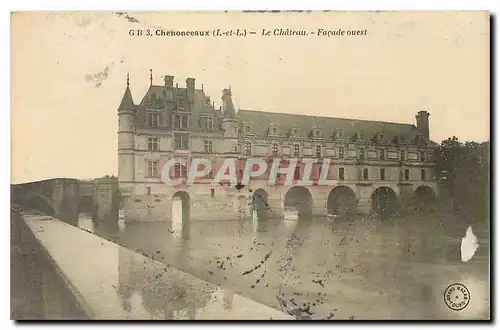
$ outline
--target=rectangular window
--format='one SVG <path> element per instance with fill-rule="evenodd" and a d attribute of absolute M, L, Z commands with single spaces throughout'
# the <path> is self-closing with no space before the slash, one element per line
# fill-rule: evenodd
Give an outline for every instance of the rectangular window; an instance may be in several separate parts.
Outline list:
<path fill-rule="evenodd" d="M 380 180 L 385 180 L 385 169 L 380 169 Z"/>
<path fill-rule="evenodd" d="M 357 150 L 347 150 L 347 154 L 348 158 L 356 158 L 357 156 Z"/>
<path fill-rule="evenodd" d="M 380 158 L 380 160 L 385 160 L 385 152 L 384 150 L 380 150 L 379 152 Z"/>
<path fill-rule="evenodd" d="M 204 152 L 207 153 L 212 153 L 212 141 L 205 140 L 204 143 Z"/>
<path fill-rule="evenodd" d="M 417 161 L 418 159 L 418 154 L 415 152 L 408 152 L 407 155 L 407 159 L 411 161 Z"/>
<path fill-rule="evenodd" d="M 148 196 L 151 195 L 151 187 L 146 187 L 146 193 Z"/>
<path fill-rule="evenodd" d="M 299 155 L 299 145 L 295 144 L 297 145 L 293 145 L 293 155 L 296 157 L 300 156 Z"/>
<path fill-rule="evenodd" d="M 178 134 L 174 134 L 174 146 L 175 150 L 188 150 L 189 148 L 189 136 L 188 134 L 184 134 L 176 133 Z"/>
<path fill-rule="evenodd" d="M 213 188 L 210 189 L 211 193 L 211 197 L 214 198 L 215 196 L 215 189 Z"/>
<path fill-rule="evenodd" d="M 181 124 L 180 123 L 180 116 L 178 115 L 174 115 L 173 118 L 173 128 L 179 129 Z"/>
<path fill-rule="evenodd" d="M 174 115 L 173 118 L 173 128 L 180 129 L 188 129 L 189 127 L 189 119 L 188 115 Z"/>
<path fill-rule="evenodd" d="M 178 158 L 180 159 L 177 159 L 174 165 L 174 178 L 187 178 L 187 167 L 188 169 L 187 163 L 187 159 L 183 158 Z"/>
<path fill-rule="evenodd" d="M 339 149 L 339 158 L 342 159 L 344 158 L 344 149 L 345 148 L 341 147 Z"/>
<path fill-rule="evenodd" d="M 420 160 L 421 162 L 425 162 L 426 158 L 426 155 L 424 151 L 421 151 L 420 154 Z"/>
<path fill-rule="evenodd" d="M 404 173 L 405 173 L 404 176 L 406 181 L 408 181 L 410 178 L 410 173 L 409 169 L 406 169 Z"/>
<path fill-rule="evenodd" d="M 316 146 L 316 158 L 320 158 L 322 157 L 321 146 Z"/>
<path fill-rule="evenodd" d="M 246 142 L 244 147 L 245 149 L 245 154 L 249 156 L 250 156 L 252 151 L 251 148 L 251 144 L 250 142 Z"/>
<path fill-rule="evenodd" d="M 294 177 L 295 180 L 299 180 L 300 178 L 300 166 L 296 166 L 295 168 Z"/>
<path fill-rule="evenodd" d="M 377 157 L 377 152 L 373 150 L 368 150 L 368 151 L 367 155 L 369 159 L 376 159 Z"/>
<path fill-rule="evenodd" d="M 345 180 L 345 169 L 341 167 L 340 169 L 339 167 L 339 180 Z"/>
<path fill-rule="evenodd" d="M 186 115 L 182 116 L 181 117 L 181 121 L 182 127 L 180 127 L 186 129 L 189 128 L 188 117 L 187 115 Z"/>
<path fill-rule="evenodd" d="M 366 168 L 364 169 L 363 170 L 363 180 L 368 180 L 368 169 Z"/>
<path fill-rule="evenodd" d="M 160 125 L 160 113 L 158 112 L 146 112 L 146 119 L 149 127 L 159 127 Z"/>
<path fill-rule="evenodd" d="M 278 156 L 279 153 L 278 144 L 273 144 L 272 147 L 272 152 L 273 156 Z"/>
<path fill-rule="evenodd" d="M 365 153 L 364 149 L 360 149 L 359 152 L 359 158 L 360 160 L 364 160 L 365 158 Z"/>
<path fill-rule="evenodd" d="M 205 177 L 209 179 L 213 179 L 213 172 L 212 165 L 211 163 L 207 163 L 209 164 L 205 164 L 207 165 L 208 173 Z"/>
<path fill-rule="evenodd" d="M 183 100 L 179 100 L 178 103 L 178 109 L 180 110 L 184 110 L 184 102 Z"/>
<path fill-rule="evenodd" d="M 147 177 L 157 177 L 159 176 L 158 167 L 158 161 L 153 161 L 149 160 L 147 164 Z"/>
<path fill-rule="evenodd" d="M 159 145 L 157 137 L 148 137 L 148 151 L 157 151 L 159 150 L 158 145 Z"/>
<path fill-rule="evenodd" d="M 202 116 L 201 119 L 201 128 L 205 130 L 212 130 L 213 128 L 213 117 L 209 116 Z"/>
<path fill-rule="evenodd" d="M 405 160 L 405 152 L 402 150 L 400 153 L 400 160 L 403 161 Z"/>
<path fill-rule="evenodd" d="M 387 159 L 397 159 L 398 157 L 397 151 L 388 151 L 387 154 Z"/>
<path fill-rule="evenodd" d="M 421 180 L 424 181 L 426 180 L 426 173 L 425 169 L 421 169 Z"/>

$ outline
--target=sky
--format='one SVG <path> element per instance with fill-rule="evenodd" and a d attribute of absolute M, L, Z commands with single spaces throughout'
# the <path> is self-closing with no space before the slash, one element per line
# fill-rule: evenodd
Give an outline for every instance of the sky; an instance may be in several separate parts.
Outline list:
<path fill-rule="evenodd" d="M 487 12 L 343 12 L 313 13 L 136 13 L 120 14 L 109 12 L 38 13 L 14 13 L 11 17 L 11 119 L 12 133 L 11 182 L 19 183 L 56 177 L 87 178 L 117 174 L 117 140 L 118 122 L 117 109 L 126 86 L 126 74 L 130 73 L 130 85 L 135 103 L 139 103 L 149 85 L 149 69 L 153 71 L 154 84 L 163 85 L 163 75 L 173 75 L 181 88 L 187 77 L 196 78 L 196 86 L 205 90 L 218 107 L 221 103 L 222 90 L 230 85 L 236 108 L 405 123 L 412 124 L 419 109 L 430 111 L 430 138 L 437 142 L 455 135 L 462 140 L 483 141 L 489 139 L 490 112 L 489 17 Z M 129 36 L 129 30 L 217 30 L 239 29 L 257 31 L 255 35 L 244 37 L 183 37 Z M 345 36 L 263 36 L 262 31 L 276 28 L 311 31 L 324 30 L 366 30 L 366 35 Z"/>

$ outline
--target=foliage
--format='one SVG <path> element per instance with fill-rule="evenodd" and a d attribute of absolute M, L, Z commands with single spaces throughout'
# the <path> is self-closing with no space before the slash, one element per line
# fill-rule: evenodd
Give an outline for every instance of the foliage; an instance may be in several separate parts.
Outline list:
<path fill-rule="evenodd" d="M 473 142 L 460 142 L 457 137 L 445 139 L 436 150 L 435 161 L 436 159 L 436 173 L 438 182 L 441 188 L 447 191 L 453 203 L 453 210 L 455 213 L 465 217 L 473 221 L 488 220 L 489 211 L 490 153 L 490 145 L 489 141 L 481 143 Z"/>

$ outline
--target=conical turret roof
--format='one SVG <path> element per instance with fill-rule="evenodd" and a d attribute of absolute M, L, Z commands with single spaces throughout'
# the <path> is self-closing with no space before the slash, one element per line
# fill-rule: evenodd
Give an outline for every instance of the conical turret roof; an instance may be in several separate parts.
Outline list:
<path fill-rule="evenodd" d="M 129 86 L 127 86 L 124 94 L 122 100 L 118 109 L 119 111 L 126 110 L 135 110 L 135 106 L 133 100 Z"/>

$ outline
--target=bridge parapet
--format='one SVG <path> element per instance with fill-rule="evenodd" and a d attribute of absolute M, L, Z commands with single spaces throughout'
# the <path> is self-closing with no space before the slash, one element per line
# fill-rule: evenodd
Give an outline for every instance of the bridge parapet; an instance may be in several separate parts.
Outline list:
<path fill-rule="evenodd" d="M 289 315 L 238 295 L 128 249 L 88 232 L 66 224 L 56 219 L 25 210 L 23 215 L 18 220 L 31 235 L 39 253 L 43 254 L 43 258 L 38 258 L 42 272 L 39 291 L 42 305 L 40 319 L 94 319 L 98 320 L 163 319 L 292 319 Z M 142 303 L 137 303 L 135 298 L 142 299 Z M 67 306 L 73 306 L 69 311 Z"/>

